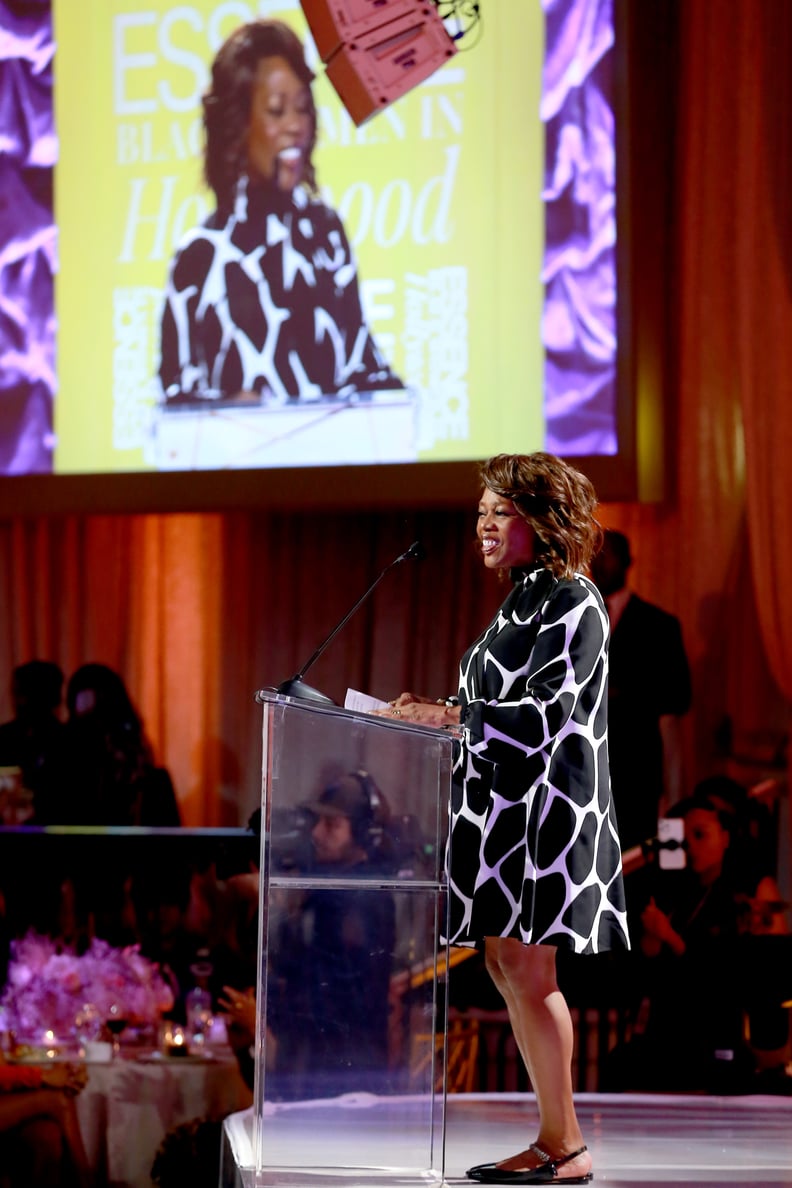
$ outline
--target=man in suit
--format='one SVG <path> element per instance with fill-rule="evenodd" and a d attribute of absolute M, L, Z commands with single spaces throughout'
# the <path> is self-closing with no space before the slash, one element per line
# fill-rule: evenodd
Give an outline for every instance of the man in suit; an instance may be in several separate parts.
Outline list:
<path fill-rule="evenodd" d="M 608 709 L 609 749 L 612 790 L 623 851 L 656 836 L 660 802 L 669 788 L 671 773 L 678 768 L 676 733 L 677 720 L 689 710 L 691 701 L 690 672 L 678 619 L 628 590 L 627 576 L 632 560 L 629 541 L 620 531 L 606 530 L 601 549 L 592 562 L 592 576 L 605 600 L 611 624 Z"/>

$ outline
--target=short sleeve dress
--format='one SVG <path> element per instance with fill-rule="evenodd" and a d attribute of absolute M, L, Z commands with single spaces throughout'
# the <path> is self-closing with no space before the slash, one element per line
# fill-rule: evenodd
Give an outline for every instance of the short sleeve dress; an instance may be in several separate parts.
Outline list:
<path fill-rule="evenodd" d="M 599 592 L 584 575 L 559 580 L 546 568 L 518 572 L 516 584 L 488 627 L 461 659 L 459 695 L 463 737 L 454 768 L 448 862 L 450 910 L 449 940 L 453 945 L 478 946 L 485 936 L 514 937 L 526 943 L 546 943 L 582 954 L 629 946 L 619 842 L 610 791 L 607 742 L 607 687 L 608 617 Z"/>

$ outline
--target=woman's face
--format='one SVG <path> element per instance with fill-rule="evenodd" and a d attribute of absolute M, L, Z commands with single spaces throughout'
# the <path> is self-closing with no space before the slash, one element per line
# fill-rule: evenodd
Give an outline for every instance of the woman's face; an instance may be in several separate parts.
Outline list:
<path fill-rule="evenodd" d="M 480 542 L 485 565 L 489 568 L 495 569 L 524 567 L 534 562 L 536 537 L 532 526 L 520 515 L 512 501 L 497 494 L 485 487 L 480 500 L 478 511 L 477 534 Z"/>
<path fill-rule="evenodd" d="M 688 812 L 685 817 L 685 842 L 690 870 L 699 875 L 719 875 L 722 869 L 724 859 L 730 840 L 727 830 L 723 828 L 716 813 L 710 810 L 697 808 Z"/>
<path fill-rule="evenodd" d="M 292 191 L 302 180 L 313 130 L 312 104 L 309 86 L 301 81 L 286 60 L 279 56 L 264 58 L 259 62 L 252 92 L 250 122 L 248 132 L 248 160 L 251 173 L 275 180 L 280 189 Z"/>

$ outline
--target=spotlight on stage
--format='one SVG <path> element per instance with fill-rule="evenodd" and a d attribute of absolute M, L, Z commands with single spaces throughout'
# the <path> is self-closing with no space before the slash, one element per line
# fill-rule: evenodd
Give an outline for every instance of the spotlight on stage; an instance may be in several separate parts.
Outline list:
<path fill-rule="evenodd" d="M 329 79 L 354 123 L 359 126 L 427 78 L 457 52 L 455 41 L 447 31 L 434 0 L 301 0 L 301 5 Z"/>

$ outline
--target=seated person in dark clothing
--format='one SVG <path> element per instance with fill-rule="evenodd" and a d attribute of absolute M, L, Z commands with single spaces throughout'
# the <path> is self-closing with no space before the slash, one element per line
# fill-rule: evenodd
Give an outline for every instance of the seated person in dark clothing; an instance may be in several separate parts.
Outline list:
<path fill-rule="evenodd" d="M 645 1031 L 611 1061 L 611 1075 L 619 1084 L 606 1084 L 606 1088 L 653 1089 L 717 1089 L 749 1085 L 757 1056 L 744 1042 L 746 1016 L 759 1015 L 765 1020 L 774 1012 L 781 1028 L 787 1027 L 780 1003 L 786 995 L 776 986 L 758 980 L 757 930 L 785 931 L 780 893 L 771 875 L 763 874 L 746 849 L 732 841 L 742 830 L 736 811 L 698 791 L 674 811 L 683 817 L 687 868 L 673 871 L 650 868 L 644 875 L 642 892 L 634 891 L 643 900 L 637 944 L 644 964 L 642 981 L 651 1006 Z M 745 966 L 749 947 L 754 955 L 749 972 Z M 792 978 L 787 967 L 787 987 L 792 995 Z M 757 924 L 765 915 L 771 926 Z"/>
<path fill-rule="evenodd" d="M 184 999 L 192 984 L 190 969 L 199 943 L 186 926 L 186 915 L 190 898 L 191 871 L 187 863 L 175 861 L 160 863 L 154 870 L 150 862 L 141 862 L 134 871 L 130 889 L 137 935 L 142 953 L 165 971 L 174 996 L 174 1017 L 182 1018 L 184 1013 Z"/>
<path fill-rule="evenodd" d="M 382 824 L 387 811 L 382 794 L 367 772 L 348 773 L 328 784 L 315 800 L 302 807 L 309 821 L 313 855 L 305 870 L 314 885 L 306 889 L 271 894 L 269 931 L 268 1018 L 272 1034 L 268 1037 L 267 1098 L 321 1097 L 362 1090 L 386 1091 L 390 1083 L 388 1071 L 388 1023 L 390 982 L 395 941 L 395 909 L 392 896 L 378 886 L 377 877 L 386 871 Z M 253 1036 L 239 1034 L 242 997 L 227 986 L 221 1005 L 230 1012 L 233 1021 L 229 1036 L 241 1051 Z"/>
<path fill-rule="evenodd" d="M 742 879 L 759 881 L 764 875 L 773 875 L 777 869 L 777 827 L 769 807 L 758 793 L 765 784 L 749 789 L 731 777 L 718 775 L 700 781 L 695 787 L 694 798 L 710 800 L 719 811 L 725 814 L 729 829 L 728 865 L 746 872 Z"/>
<path fill-rule="evenodd" d="M 310 1049 L 310 1073 L 323 1075 L 326 1086 L 337 1089 L 372 1087 L 369 1080 L 345 1083 L 344 1076 L 353 1071 L 359 1075 L 387 1068 L 388 993 L 395 936 L 394 904 L 388 892 L 366 888 L 361 882 L 376 869 L 374 818 L 370 791 L 365 787 L 370 778 L 353 773 L 326 787 L 311 807 L 316 819 L 311 833 L 315 854 L 314 876 L 362 880 L 357 889 L 318 888 L 308 892 L 302 906 L 301 932 L 305 946 L 302 984 Z"/>
<path fill-rule="evenodd" d="M 57 714 L 62 698 L 63 674 L 58 665 L 50 661 L 33 660 L 14 668 L 12 679 L 12 697 L 16 717 L 0 726 L 0 768 L 19 768 L 21 787 L 33 796 L 33 817 L 36 822 L 41 820 L 42 805 L 51 798 L 57 783 L 64 727 Z"/>
<path fill-rule="evenodd" d="M 156 765 L 139 716 L 119 674 L 103 664 L 92 663 L 81 666 L 71 677 L 67 691 L 68 721 L 66 727 L 63 775 L 58 801 L 50 806 L 48 819 L 51 823 L 96 825 L 179 826 L 181 821 L 173 786 L 167 770 Z"/>
<path fill-rule="evenodd" d="M 85 664 L 72 675 L 67 688 L 68 721 L 65 726 L 56 780 L 48 788 L 48 794 L 37 810 L 38 823 L 77 826 L 178 826 L 182 823 L 172 783 L 166 769 L 156 766 L 139 716 L 119 675 L 103 664 Z M 135 938 L 129 891 L 129 869 L 117 860 L 117 851 L 109 849 L 94 861 L 74 865 L 62 851 L 62 863 L 50 865 L 39 880 L 43 911 L 58 913 L 57 932 L 80 944 L 82 937 L 96 933 L 116 944 L 126 944 Z"/>

